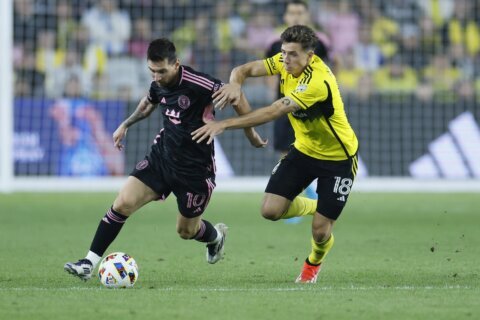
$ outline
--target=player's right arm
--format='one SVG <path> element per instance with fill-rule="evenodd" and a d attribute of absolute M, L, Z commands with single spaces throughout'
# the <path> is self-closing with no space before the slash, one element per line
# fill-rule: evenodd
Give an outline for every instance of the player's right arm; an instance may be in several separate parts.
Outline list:
<path fill-rule="evenodd" d="M 124 121 L 118 127 L 113 134 L 114 147 L 120 150 L 122 150 L 124 146 L 121 142 L 126 135 L 128 128 L 135 123 L 149 116 L 154 110 L 157 105 L 151 102 L 147 96 L 144 96 L 140 101 L 135 111 Z"/>
<path fill-rule="evenodd" d="M 232 70 L 229 81 L 229 83 L 225 85 L 213 94 L 214 103 L 216 108 L 223 109 L 227 104 L 231 104 L 235 106 L 240 103 L 241 87 L 246 78 L 251 77 L 257 77 L 269 75 L 263 60 L 256 60 L 236 67 Z"/>

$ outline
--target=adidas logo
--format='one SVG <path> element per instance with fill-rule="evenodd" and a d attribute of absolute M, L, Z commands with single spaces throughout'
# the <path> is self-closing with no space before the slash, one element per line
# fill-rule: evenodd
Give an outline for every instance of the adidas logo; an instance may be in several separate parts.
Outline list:
<path fill-rule="evenodd" d="M 480 177 L 480 159 L 478 156 L 480 153 L 480 129 L 474 118 L 473 114 L 469 112 L 464 112 L 450 122 L 448 126 L 448 131 L 431 142 L 428 147 L 428 153 L 422 156 L 410 164 L 409 171 L 412 177 L 421 178 L 463 178 Z"/>
<path fill-rule="evenodd" d="M 161 102 L 162 104 L 166 104 L 167 103 L 165 98 L 164 96 L 161 100 Z"/>
<path fill-rule="evenodd" d="M 346 198 L 345 200 L 345 196 L 341 195 L 343 196 L 338 197 L 337 200 L 340 201 L 345 202 Z"/>

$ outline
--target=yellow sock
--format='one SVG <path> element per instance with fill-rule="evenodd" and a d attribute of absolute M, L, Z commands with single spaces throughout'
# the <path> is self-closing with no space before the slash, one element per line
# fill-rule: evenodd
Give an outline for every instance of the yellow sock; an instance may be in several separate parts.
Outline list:
<path fill-rule="evenodd" d="M 317 201 L 312 199 L 304 198 L 306 197 L 297 196 L 291 203 L 288 209 L 281 218 L 284 219 L 289 219 L 289 218 L 302 216 L 309 215 L 313 215 L 316 211 Z"/>
<path fill-rule="evenodd" d="M 312 250 L 308 258 L 309 262 L 312 264 L 317 265 L 321 263 L 334 244 L 334 237 L 332 233 L 331 236 L 326 240 L 322 242 L 318 243 L 312 238 L 311 240 L 312 246 Z"/>

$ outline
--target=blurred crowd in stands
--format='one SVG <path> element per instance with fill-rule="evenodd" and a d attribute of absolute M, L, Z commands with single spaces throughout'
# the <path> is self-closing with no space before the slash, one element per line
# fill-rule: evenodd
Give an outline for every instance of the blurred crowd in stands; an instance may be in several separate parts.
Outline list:
<path fill-rule="evenodd" d="M 111 99 L 138 100 L 149 86 L 150 78 L 145 61 L 146 49 L 152 38 L 167 37 L 175 42 L 181 62 L 227 81 L 231 68 L 248 60 L 264 58 L 269 46 L 278 39 L 284 28 L 283 15 L 287 1 L 255 0 L 216 1 L 206 0 L 14 0 L 14 44 L 15 96 L 20 97 L 38 97 L 57 98 L 68 95 L 84 95 L 94 99 Z M 474 100 L 480 92 L 480 0 L 312 0 L 308 2 L 313 28 L 325 35 L 328 49 L 328 63 L 333 70 L 344 93 L 366 100 L 377 94 L 397 96 L 412 95 L 422 100 L 454 101 L 458 99 Z M 259 104 L 276 95 L 267 85 L 260 82 L 251 87 L 254 96 L 258 96 Z M 66 90 L 73 85 L 75 90 Z"/>

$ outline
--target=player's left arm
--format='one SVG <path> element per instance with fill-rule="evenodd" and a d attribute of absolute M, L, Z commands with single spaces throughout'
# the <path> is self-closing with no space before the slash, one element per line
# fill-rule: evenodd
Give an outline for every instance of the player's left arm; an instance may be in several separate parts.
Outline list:
<path fill-rule="evenodd" d="M 207 144 L 210 144 L 213 140 L 214 136 L 221 134 L 225 129 L 235 129 L 253 127 L 272 121 L 286 114 L 300 110 L 301 108 L 294 100 L 289 97 L 283 97 L 269 106 L 257 109 L 248 113 L 238 117 L 225 119 L 221 121 L 212 121 L 206 124 L 202 127 L 192 132 L 192 139 L 199 143 L 208 138 Z"/>

